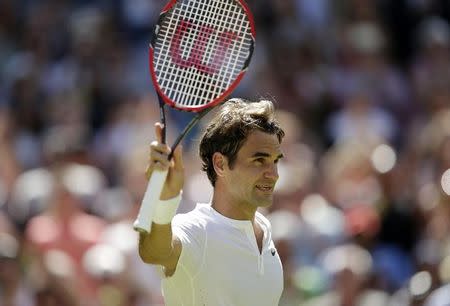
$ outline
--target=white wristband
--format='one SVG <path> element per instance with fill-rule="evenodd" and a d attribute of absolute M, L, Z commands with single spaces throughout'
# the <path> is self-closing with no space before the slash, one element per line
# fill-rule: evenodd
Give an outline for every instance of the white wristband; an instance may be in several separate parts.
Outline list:
<path fill-rule="evenodd" d="M 152 221 L 157 224 L 169 224 L 175 215 L 178 207 L 181 201 L 181 197 L 182 193 L 181 191 L 177 196 L 168 200 L 160 200 L 156 205 L 154 213 L 153 220 Z"/>

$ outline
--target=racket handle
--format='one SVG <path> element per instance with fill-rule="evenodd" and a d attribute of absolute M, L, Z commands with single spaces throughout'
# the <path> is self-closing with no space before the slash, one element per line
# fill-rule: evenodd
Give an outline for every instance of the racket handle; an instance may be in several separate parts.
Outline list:
<path fill-rule="evenodd" d="M 140 208 L 138 215 L 133 225 L 135 231 L 147 233 L 150 233 L 151 229 L 151 225 L 153 220 L 153 216 L 155 207 L 159 200 L 168 172 L 168 170 L 161 171 L 155 170 L 152 174 L 148 183 Z"/>

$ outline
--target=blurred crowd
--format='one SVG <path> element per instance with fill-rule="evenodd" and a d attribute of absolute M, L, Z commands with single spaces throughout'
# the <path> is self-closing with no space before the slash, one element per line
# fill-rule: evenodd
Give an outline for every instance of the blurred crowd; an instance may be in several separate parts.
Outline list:
<path fill-rule="evenodd" d="M 279 306 L 450 306 L 450 2 L 446 0 L 248 0 L 256 19 L 257 43 L 249 71 L 233 95 L 255 100 L 266 97 L 276 102 L 279 117 L 286 132 L 283 148 L 286 158 L 280 162 L 280 176 L 273 206 L 264 212 L 272 222 L 274 239 L 284 264 L 285 289 Z M 142 263 L 137 254 L 137 237 L 132 227 L 146 183 L 144 174 L 154 123 L 159 118 L 157 102 L 148 72 L 148 44 L 153 25 L 164 4 L 163 0 L 0 0 L 0 306 L 163 306 L 158 269 Z M 184 141 L 186 181 L 180 212 L 190 211 L 197 202 L 209 202 L 211 188 L 196 156 L 201 125 Z M 169 141 L 184 126 L 190 115 L 169 111 Z"/>

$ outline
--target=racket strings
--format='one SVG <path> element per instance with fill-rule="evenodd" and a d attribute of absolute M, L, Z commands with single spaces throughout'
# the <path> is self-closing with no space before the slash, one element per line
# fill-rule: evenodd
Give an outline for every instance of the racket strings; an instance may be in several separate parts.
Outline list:
<path fill-rule="evenodd" d="M 203 12 L 203 15 L 195 14 L 192 15 L 189 9 L 193 7 L 192 5 L 190 6 L 186 5 L 186 3 L 182 3 L 182 9 L 183 13 L 188 12 L 190 13 L 184 15 L 187 15 L 192 18 L 196 18 L 201 21 L 199 22 L 206 21 L 211 18 L 205 13 L 215 13 L 219 8 L 217 5 L 213 6 L 213 9 L 209 8 L 202 8 L 200 4 L 200 10 L 195 10 L 198 12 Z M 187 47 L 183 51 L 185 56 L 191 51 L 189 47 L 193 48 L 193 43 L 195 38 L 198 33 L 192 31 L 186 35 L 187 39 L 184 45 Z M 218 25 L 219 30 L 223 30 L 231 27 L 235 30 L 241 30 L 235 26 L 239 24 L 239 23 L 234 22 L 234 19 L 230 19 L 229 24 L 223 27 L 224 21 L 222 17 L 222 22 Z M 180 16 L 175 10 L 170 21 L 176 20 L 180 20 Z M 232 11 L 226 8 L 220 8 L 222 12 L 226 12 L 230 16 L 234 16 L 229 14 Z M 242 15 L 237 15 L 237 20 L 242 22 L 246 18 L 242 18 Z M 208 48 L 205 53 L 208 54 L 208 53 L 212 54 L 212 48 Z M 230 8 L 232 2 L 221 2 L 227 4 Z M 169 22 L 169 26 L 173 26 L 174 22 Z M 240 10 L 238 6 L 234 4 L 234 7 Z M 174 30 L 174 29 L 168 28 L 168 30 Z M 232 55 L 236 57 L 236 53 Z M 217 33 L 214 34 L 217 36 Z M 236 11 L 239 12 L 241 11 Z M 167 43 L 167 38 L 166 41 Z"/>
<path fill-rule="evenodd" d="M 245 66 L 253 41 L 249 21 L 245 12 L 235 0 L 220 1 L 188 0 L 177 3 L 164 20 L 160 27 L 154 48 L 154 61 L 158 84 L 165 95 L 181 106 L 195 107 L 205 105 L 217 98 L 231 85 Z M 179 58 L 174 60 L 173 42 L 177 39 L 181 41 L 175 51 Z M 180 26 L 183 22 L 187 29 L 180 34 Z"/>
<path fill-rule="evenodd" d="M 172 87 L 167 86 L 166 88 L 171 89 L 173 94 L 172 99 L 181 105 L 192 105 L 193 98 L 197 92 L 189 91 L 189 88 L 196 88 L 201 80 L 201 74 L 193 75 L 191 70 L 186 69 L 178 72 L 175 65 L 171 65 L 171 73 L 178 73 L 180 78 L 184 82 L 175 82 Z M 204 4 L 200 4 L 198 8 L 186 4 L 186 2 L 181 2 L 181 8 L 186 14 L 185 20 L 193 20 L 195 17 L 194 13 L 197 9 L 202 10 L 204 9 Z M 179 44 L 186 47 L 182 50 L 182 58 L 187 58 L 193 48 L 194 44 L 193 32 L 187 34 L 188 38 Z M 169 20 L 167 31 L 173 32 L 176 26 L 182 20 L 181 16 L 173 13 Z M 169 61 L 169 53 L 166 53 L 164 57 L 165 61 Z M 165 41 L 170 44 L 172 41 Z M 191 102 L 186 102 L 187 100 Z"/>
<path fill-rule="evenodd" d="M 182 92 L 185 93 L 179 100 L 175 99 L 180 105 L 191 106 L 195 106 L 202 101 L 196 97 L 201 97 L 200 88 L 201 84 L 206 84 L 205 74 L 193 73 L 197 70 L 191 69 L 184 71 L 184 80 L 187 80 L 183 83 L 187 86 L 184 87 Z M 192 6 L 190 7 L 193 8 L 192 14 L 188 15 L 190 20 L 197 20 L 195 19 L 204 16 L 199 16 L 198 12 L 206 12 L 208 9 L 205 2 L 200 4 L 198 11 Z M 192 38 L 192 34 L 189 34 L 186 43 L 189 48 L 185 52 L 185 56 L 187 57 L 189 53 L 193 51 L 195 39 L 196 38 Z M 200 22 L 204 22 L 204 20 L 200 18 Z M 209 50 L 207 48 L 205 52 L 206 54 Z M 181 92 L 177 92 L 178 94 Z"/>

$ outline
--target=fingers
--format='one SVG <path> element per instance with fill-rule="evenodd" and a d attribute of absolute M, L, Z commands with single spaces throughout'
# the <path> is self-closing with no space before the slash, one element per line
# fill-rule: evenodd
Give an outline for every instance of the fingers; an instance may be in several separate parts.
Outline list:
<path fill-rule="evenodd" d="M 150 174 L 155 169 L 164 170 L 170 167 L 172 167 L 177 170 L 181 170 L 184 168 L 183 164 L 182 155 L 182 146 L 180 145 L 177 146 L 174 152 L 172 160 L 168 161 L 168 157 L 171 151 L 170 147 L 166 144 L 161 143 L 163 130 L 163 125 L 158 121 L 155 125 L 155 134 L 157 140 L 152 142 L 150 146 L 150 159 L 148 168 L 146 173 Z"/>
<path fill-rule="evenodd" d="M 168 168 L 169 164 L 167 157 L 170 152 L 170 148 L 165 144 L 162 143 L 163 124 L 157 121 L 154 125 L 156 140 L 150 144 L 150 157 L 149 164 L 147 172 L 151 172 L 155 168 L 162 170 Z"/>
<path fill-rule="evenodd" d="M 163 127 L 164 125 L 162 123 L 158 122 L 156 122 L 154 126 L 155 128 L 155 133 L 157 141 L 160 143 L 162 142 Z"/>
<path fill-rule="evenodd" d="M 150 146 L 150 166 L 161 170 L 166 169 L 170 166 L 170 163 L 168 159 L 168 155 L 169 155 L 171 150 L 170 149 L 166 144 L 163 144 L 157 141 L 153 141 Z"/>

